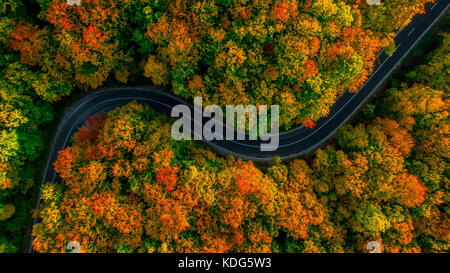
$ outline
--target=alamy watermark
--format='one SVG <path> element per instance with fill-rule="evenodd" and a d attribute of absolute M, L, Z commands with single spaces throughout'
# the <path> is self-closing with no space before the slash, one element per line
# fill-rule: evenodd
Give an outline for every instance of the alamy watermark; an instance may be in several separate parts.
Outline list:
<path fill-rule="evenodd" d="M 67 4 L 70 5 L 81 5 L 81 0 L 66 0 Z"/>
<path fill-rule="evenodd" d="M 81 251 L 81 246 L 79 242 L 77 241 L 69 241 L 67 245 L 66 246 L 68 252 L 71 253 L 80 253 Z"/>
<path fill-rule="evenodd" d="M 381 244 L 377 241 L 369 241 L 367 245 L 366 244 L 366 249 L 369 250 L 369 253 L 381 253 Z"/>
<path fill-rule="evenodd" d="M 208 141 L 217 140 L 246 140 L 247 135 L 249 140 L 261 140 L 260 151 L 274 151 L 278 149 L 279 143 L 279 105 L 272 105 L 270 108 L 270 118 L 269 120 L 268 109 L 267 105 L 260 105 L 257 107 L 254 105 L 248 105 L 244 107 L 243 105 L 225 105 L 226 123 L 223 122 L 223 112 L 222 107 L 215 105 L 208 105 L 203 108 L 201 97 L 194 97 L 194 112 L 192 115 L 190 107 L 181 104 L 173 107 L 170 116 L 180 118 L 173 123 L 171 131 L 172 137 L 176 140 L 191 140 L 193 135 L 193 140 L 204 140 Z M 203 124 L 203 117 L 210 118 L 207 122 Z M 268 131 L 270 121 L 270 131 Z M 248 126 L 246 122 L 248 119 Z"/>
<path fill-rule="evenodd" d="M 381 0 L 367 0 L 368 5 L 381 5 Z"/>

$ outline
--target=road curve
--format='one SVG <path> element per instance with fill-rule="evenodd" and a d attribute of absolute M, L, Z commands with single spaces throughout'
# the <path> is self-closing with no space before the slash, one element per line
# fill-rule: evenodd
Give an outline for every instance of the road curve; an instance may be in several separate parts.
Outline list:
<path fill-rule="evenodd" d="M 317 121 L 315 128 L 311 129 L 302 126 L 288 131 L 280 133 L 279 148 L 271 152 L 264 152 L 260 151 L 261 140 L 253 141 L 248 140 L 240 141 L 236 140 L 210 141 L 205 141 L 213 150 L 222 155 L 231 155 L 247 160 L 251 160 L 259 162 L 270 162 L 274 156 L 278 156 L 283 160 L 295 158 L 312 152 L 321 146 L 335 134 L 339 127 L 352 117 L 399 64 L 408 53 L 437 20 L 447 12 L 449 5 L 449 0 L 440 0 L 426 5 L 426 14 L 416 15 L 410 24 L 397 34 L 395 38 L 397 49 L 391 58 L 382 52 L 379 57 L 374 72 L 357 93 L 344 92 L 336 101 L 332 107 L 328 116 Z M 192 110 L 192 106 L 181 99 L 153 88 L 114 88 L 95 92 L 84 97 L 69 109 L 68 109 L 59 126 L 53 142 L 42 182 L 62 182 L 53 168 L 53 163 L 56 159 L 57 152 L 67 147 L 70 143 L 71 136 L 82 126 L 89 116 L 108 112 L 132 101 L 147 104 L 157 112 L 170 114 L 172 107 L 179 104 L 187 104 Z M 30 252 L 33 252 L 30 240 Z M 37 207 L 41 202 L 39 197 Z M 37 221 L 35 217 L 33 224 Z"/>

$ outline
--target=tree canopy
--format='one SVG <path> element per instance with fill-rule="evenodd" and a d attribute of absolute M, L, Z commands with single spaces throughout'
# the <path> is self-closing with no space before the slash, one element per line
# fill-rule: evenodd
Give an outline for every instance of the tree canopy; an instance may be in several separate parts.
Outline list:
<path fill-rule="evenodd" d="M 300 251 L 304 252 L 363 251 L 367 240 L 382 240 L 384 251 L 448 251 L 448 69 L 449 35 L 443 34 L 443 43 L 424 63 L 405 75 L 405 83 L 394 85 L 384 97 L 364 110 L 366 121 L 345 125 L 332 144 L 318 151 L 311 160 L 298 159 L 285 163 L 275 160 L 272 166 L 265 168 L 238 159 L 218 157 L 200 143 L 174 142 L 168 134 L 169 122 L 146 107 L 134 103 L 103 116 L 93 117 L 77 133 L 71 146 L 61 152 L 55 165 L 65 185 L 46 184 L 42 190 L 44 202 L 39 214 L 44 221 L 34 227 L 34 247 L 43 252 L 63 252 L 68 239 L 82 240 L 83 251 L 159 251 L 219 251 Z M 15 252 L 21 247 L 24 223 L 30 215 L 32 190 L 40 183 L 40 162 L 57 120 L 55 106 L 60 108 L 69 95 L 104 86 L 141 85 L 145 79 L 188 100 L 200 94 L 206 103 L 229 104 L 280 104 L 280 123 L 285 129 L 302 124 L 311 129 L 320 117 L 326 116 L 335 99 L 346 88 L 355 93 L 372 72 L 376 54 L 383 48 L 388 54 L 395 50 L 392 37 L 432 0 L 386 0 L 372 7 L 362 0 L 244 0 L 183 1 L 173 0 L 145 1 L 82 0 L 82 5 L 70 5 L 64 0 L 3 0 L 0 4 L 0 174 L 0 252 Z"/>

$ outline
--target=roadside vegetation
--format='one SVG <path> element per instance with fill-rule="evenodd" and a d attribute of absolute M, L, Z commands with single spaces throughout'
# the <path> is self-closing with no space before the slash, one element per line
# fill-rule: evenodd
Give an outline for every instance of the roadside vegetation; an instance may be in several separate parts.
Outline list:
<path fill-rule="evenodd" d="M 315 120 L 326 115 L 335 98 L 347 87 L 355 92 L 371 72 L 376 53 L 382 48 L 391 53 L 396 46 L 391 42 L 395 32 L 407 24 L 413 15 L 422 11 L 427 0 L 412 0 L 406 5 L 401 1 L 387 0 L 380 6 L 370 6 L 360 0 L 280 1 L 243 1 L 226 0 L 208 1 L 82 0 L 82 6 L 70 6 L 63 0 L 3 0 L 0 5 L 0 151 L 0 252 L 17 252 L 23 243 L 23 228 L 33 206 L 32 193 L 40 182 L 40 167 L 45 157 L 42 153 L 58 118 L 62 105 L 86 91 L 108 85 L 142 85 L 143 78 L 189 100 L 194 96 L 201 95 L 209 103 L 280 104 L 282 125 L 287 129 L 302 124 L 313 128 Z M 421 82 L 422 73 L 410 76 L 411 81 Z M 274 233 L 280 226 L 273 226 L 269 237 L 278 238 Z M 162 118 L 146 113 L 145 113 L 157 121 Z M 443 90 L 441 83 L 433 89 Z M 186 155 L 190 148 L 183 148 Z M 174 158 L 181 157 L 176 152 Z M 49 246 L 48 251 L 56 249 Z"/>
<path fill-rule="evenodd" d="M 450 245 L 449 190 L 449 151 L 448 79 L 450 35 L 444 32 L 440 47 L 430 55 L 428 63 L 417 67 L 406 75 L 409 81 L 389 90 L 363 113 L 365 120 L 345 125 L 340 129 L 333 144 L 318 150 L 310 160 L 295 159 L 284 163 L 275 158 L 271 167 L 259 168 L 252 163 L 231 157 L 224 158 L 217 156 L 201 142 L 184 141 L 176 142 L 170 137 L 170 123 L 166 117 L 154 114 L 147 106 L 131 103 L 105 115 L 93 117 L 74 136 L 72 145 L 60 152 L 54 167 L 65 181 L 64 185 L 46 183 L 42 189 L 43 206 L 40 215 L 44 221 L 35 225 L 33 247 L 40 252 L 65 252 L 67 243 L 74 240 L 80 242 L 83 251 L 94 252 L 365 252 L 368 241 L 379 241 L 382 252 L 448 252 Z"/>

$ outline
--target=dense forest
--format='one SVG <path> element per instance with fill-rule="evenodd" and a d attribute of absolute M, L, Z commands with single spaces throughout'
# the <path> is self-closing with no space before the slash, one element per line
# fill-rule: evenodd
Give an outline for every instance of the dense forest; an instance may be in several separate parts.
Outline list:
<path fill-rule="evenodd" d="M 89 243 L 92 251 L 301 251 L 360 251 L 368 237 L 382 238 L 385 251 L 445 251 L 448 247 L 448 217 L 445 205 L 448 199 L 448 122 L 446 114 L 448 79 L 448 39 L 445 35 L 444 44 L 430 62 L 407 74 L 406 85 L 399 85 L 389 91 L 385 101 L 370 106 L 363 112 L 369 121 L 343 127 L 334 144 L 316 153 L 313 161 L 296 160 L 286 163 L 276 162 L 268 169 L 259 169 L 250 162 L 219 158 L 200 143 L 174 142 L 168 138 L 169 121 L 140 105 L 132 104 L 100 117 L 94 117 L 77 134 L 71 147 L 61 153 L 55 165 L 66 182 L 65 186 L 47 185 L 41 190 L 45 202 L 40 214 L 44 221 L 34 227 L 35 248 L 41 251 L 63 251 L 63 245 L 71 236 Z M 280 120 L 284 130 L 302 124 L 311 128 L 319 117 L 326 116 L 336 97 L 347 88 L 355 92 L 372 72 L 375 58 L 382 48 L 389 54 L 395 50 L 393 39 L 395 32 L 403 27 L 432 0 L 386 0 L 379 6 L 370 6 L 363 0 L 217 0 L 213 1 L 145 0 L 81 0 L 83 5 L 68 5 L 65 0 L 3 0 L 0 4 L 0 172 L 0 252 L 17 252 L 21 247 L 25 222 L 32 208 L 32 191 L 41 183 L 36 159 L 43 159 L 44 142 L 56 119 L 54 107 L 72 95 L 107 85 L 140 85 L 146 80 L 188 100 L 197 95 L 203 96 L 205 103 L 232 104 L 281 104 Z M 412 234 L 409 244 L 399 244 L 395 235 Z M 69 201 L 79 194 L 86 202 L 77 205 Z M 70 230 L 70 225 L 87 221 L 75 229 Z M 112 123 L 122 124 L 117 129 Z"/>
<path fill-rule="evenodd" d="M 361 119 L 341 127 L 333 143 L 317 151 L 311 160 L 296 159 L 283 163 L 275 157 L 270 167 L 258 168 L 255 164 L 230 157 L 218 157 L 202 143 L 173 140 L 170 135 L 170 124 L 166 117 L 156 114 L 146 106 L 132 103 L 104 115 L 93 117 L 75 135 L 71 146 L 60 152 L 54 166 L 64 181 L 64 185 L 48 183 L 42 187 L 43 206 L 40 215 L 44 221 L 35 225 L 33 247 L 40 252 L 64 252 L 68 241 L 78 240 L 85 252 L 364 252 L 368 241 L 375 240 L 381 243 L 383 252 L 448 252 L 450 245 L 449 190 L 449 149 L 448 80 L 450 34 L 443 34 L 441 46 L 433 54 L 429 61 L 406 74 L 406 82 L 392 88 L 365 109 Z"/>
<path fill-rule="evenodd" d="M 394 33 L 405 26 L 415 14 L 423 11 L 424 4 L 432 0 L 397 1 L 391 0 L 383 1 L 383 6 L 369 6 L 366 1 L 354 0 L 322 0 L 318 1 L 272 0 L 255 1 L 235 0 L 199 1 L 83 0 L 81 5 L 69 5 L 63 0 L 38 0 L 41 10 L 34 23 L 21 18 L 6 20 L 10 48 L 20 54 L 20 62 L 41 71 L 33 83 L 36 94 L 45 101 L 54 102 L 71 93 L 74 88 L 87 90 L 99 87 L 111 76 L 120 83 L 127 83 L 128 78 L 138 75 L 148 77 L 155 85 L 170 86 L 173 93 L 185 98 L 203 96 L 205 103 L 222 105 L 251 104 L 283 104 L 281 124 L 285 129 L 297 124 L 312 126 L 317 119 L 326 116 L 336 97 L 347 88 L 355 93 L 371 73 L 377 53 L 383 48 L 389 53 L 396 49 L 393 40 Z M 7 1 L 3 4 L 6 11 L 22 9 L 21 2 Z"/>

